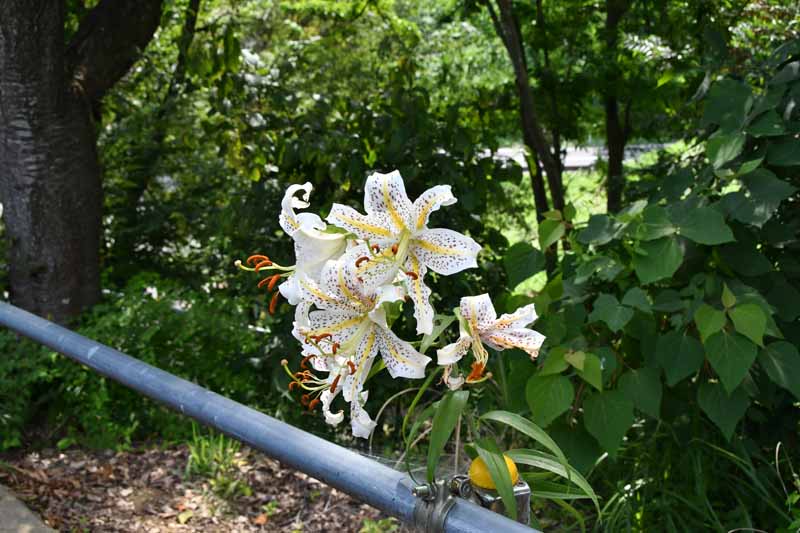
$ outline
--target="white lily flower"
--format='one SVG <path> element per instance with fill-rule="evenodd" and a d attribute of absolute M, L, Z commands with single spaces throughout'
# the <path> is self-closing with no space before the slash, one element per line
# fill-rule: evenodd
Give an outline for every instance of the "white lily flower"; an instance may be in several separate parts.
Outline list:
<path fill-rule="evenodd" d="M 458 388 L 465 382 L 472 383 L 484 380 L 484 371 L 489 358 L 483 343 L 498 351 L 510 348 L 520 348 L 529 354 L 532 359 L 538 356 L 539 350 L 545 339 L 540 333 L 525 327 L 537 319 L 534 304 L 527 305 L 510 314 L 504 314 L 498 318 L 488 293 L 477 296 L 463 297 L 460 302 L 460 312 L 463 319 L 460 326 L 460 337 L 456 342 L 437 350 L 437 363 L 446 367 L 444 379 L 450 388 Z M 456 363 L 461 360 L 471 347 L 475 358 L 470 374 L 462 381 L 462 377 L 453 377 L 452 372 Z"/>
<path fill-rule="evenodd" d="M 328 260 L 341 256 L 345 249 L 346 241 L 344 234 L 324 232 L 328 225 L 315 213 L 296 213 L 294 209 L 304 209 L 310 206 L 308 202 L 313 185 L 309 182 L 301 185 L 295 184 L 289 186 L 282 201 L 282 210 L 279 216 L 280 225 L 294 241 L 296 263 L 293 273 L 277 288 L 291 305 L 298 305 L 301 300 L 298 280 L 304 276 L 318 281 L 322 268 Z M 299 199 L 297 193 L 302 191 Z"/>
<path fill-rule="evenodd" d="M 369 252 L 365 245 L 359 245 L 348 251 L 340 260 L 328 262 L 322 270 L 319 283 L 307 277 L 299 280 L 303 301 L 312 303 L 319 309 L 296 318 L 294 335 L 304 340 L 304 356 L 317 370 L 330 372 L 328 383 L 332 395 L 341 391 L 346 402 L 350 403 L 354 435 L 363 436 L 371 421 L 362 406 L 367 397 L 361 393 L 376 355 L 380 353 L 392 378 L 424 378 L 424 370 L 430 359 L 396 336 L 387 325 L 382 303 L 403 299 L 403 290 L 393 286 L 372 289 L 356 279 L 356 260 Z M 326 385 L 306 375 L 307 380 L 313 381 L 316 389 L 304 387 L 308 390 L 322 390 Z M 326 420 L 337 420 L 339 415 L 326 415 Z M 323 399 L 329 406 L 332 396 Z"/>
<path fill-rule="evenodd" d="M 327 221 L 354 234 L 378 248 L 365 256 L 368 260 L 359 265 L 356 276 L 370 286 L 379 286 L 394 279 L 398 272 L 404 272 L 402 279 L 413 302 L 418 335 L 432 333 L 434 311 L 429 301 L 431 291 L 423 281 L 428 268 L 442 275 L 454 274 L 465 269 L 477 267 L 476 257 L 481 248 L 474 240 L 453 230 L 440 228 L 430 229 L 427 225 L 430 214 L 443 206 L 455 203 L 456 199 L 448 185 L 436 186 L 426 191 L 412 203 L 406 193 L 403 180 L 398 171 L 387 174 L 375 173 L 367 178 L 365 189 L 365 216 L 348 206 L 334 204 Z"/>

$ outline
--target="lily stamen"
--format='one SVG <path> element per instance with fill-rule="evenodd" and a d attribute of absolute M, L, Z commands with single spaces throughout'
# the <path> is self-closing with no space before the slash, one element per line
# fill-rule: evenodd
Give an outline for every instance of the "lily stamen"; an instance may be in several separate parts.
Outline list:
<path fill-rule="evenodd" d="M 280 293 L 281 292 L 276 291 L 273 295 L 270 302 L 268 310 L 270 315 L 274 315 L 278 300 Z"/>
<path fill-rule="evenodd" d="M 339 382 L 341 375 L 336 375 L 336 376 L 333 381 L 330 388 L 331 394 L 333 394 L 336 392 L 336 388 Z"/>
<path fill-rule="evenodd" d="M 251 256 L 247 258 L 246 263 L 249 265 L 253 265 L 253 263 L 258 262 L 271 261 L 268 257 L 264 255 L 260 255 L 256 254 L 257 255 L 251 255 Z"/>
<path fill-rule="evenodd" d="M 355 262 L 355 264 L 356 268 L 360 268 L 360 267 L 363 262 L 367 262 L 370 261 L 370 258 L 366 256 L 361 256 L 363 257 L 359 257 Z"/>
<path fill-rule="evenodd" d="M 412 271 L 406 271 L 405 273 L 406 275 L 414 280 L 418 280 L 419 278 L 418 274 Z"/>

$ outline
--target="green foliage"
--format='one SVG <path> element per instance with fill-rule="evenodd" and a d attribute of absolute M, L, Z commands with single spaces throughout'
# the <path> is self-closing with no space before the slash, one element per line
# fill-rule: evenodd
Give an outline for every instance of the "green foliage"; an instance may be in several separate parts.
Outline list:
<path fill-rule="evenodd" d="M 241 444 L 239 441 L 231 439 L 222 434 L 215 435 L 211 433 L 207 435 L 201 434 L 196 424 L 192 423 L 192 439 L 188 442 L 189 456 L 186 467 L 186 477 L 203 477 L 209 481 L 212 491 L 219 497 L 226 500 L 238 495 L 250 496 L 251 490 L 248 485 L 241 480 L 238 474 L 238 456 Z"/>

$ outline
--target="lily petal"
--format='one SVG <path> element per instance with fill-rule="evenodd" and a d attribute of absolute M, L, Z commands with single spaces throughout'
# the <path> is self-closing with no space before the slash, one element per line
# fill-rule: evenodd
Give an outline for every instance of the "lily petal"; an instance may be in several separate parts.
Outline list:
<path fill-rule="evenodd" d="M 477 325 L 479 331 L 485 331 L 492 328 L 497 319 L 497 315 L 492 302 L 488 294 L 483 294 L 478 296 L 462 297 L 460 303 L 460 310 L 463 317 L 469 322 Z"/>
<path fill-rule="evenodd" d="M 402 177 L 397 170 L 387 174 L 374 173 L 367 178 L 365 188 L 365 209 L 369 215 L 387 214 L 395 233 L 399 235 L 403 230 L 412 228 L 412 204 L 407 195 Z"/>
<path fill-rule="evenodd" d="M 442 206 L 452 205 L 457 201 L 453 194 L 450 185 L 441 185 L 430 188 L 426 191 L 414 201 L 412 211 L 413 215 L 414 231 L 419 231 L 426 227 L 429 217 L 432 212 L 437 210 Z"/>
<path fill-rule="evenodd" d="M 481 339 L 488 345 L 497 350 L 502 350 L 510 348 L 520 348 L 529 354 L 532 359 L 537 357 L 540 349 L 545 339 L 543 335 L 533 330 L 520 328 L 521 329 L 504 329 L 490 330 L 481 334 Z"/>
<path fill-rule="evenodd" d="M 417 334 L 423 335 L 432 333 L 433 329 L 433 323 L 435 312 L 429 301 L 431 290 L 424 284 L 424 279 L 427 269 L 413 253 L 409 253 L 405 266 L 411 275 L 407 274 L 404 282 L 406 286 L 408 294 L 414 304 L 414 315 L 416 322 Z"/>
<path fill-rule="evenodd" d="M 511 314 L 504 314 L 492 325 L 493 329 L 514 329 L 523 328 L 534 321 L 538 318 L 534 304 L 529 304 L 519 308 Z"/>
<path fill-rule="evenodd" d="M 353 311 L 353 307 L 329 294 L 321 288 L 319 284 L 308 276 L 297 276 L 297 282 L 301 292 L 301 299 L 315 305 L 319 309 L 348 312 Z"/>
<path fill-rule="evenodd" d="M 308 199 L 313 186 L 309 181 L 301 185 L 297 184 L 290 185 L 285 192 L 282 202 L 282 210 L 279 216 L 279 223 L 286 233 L 291 236 L 301 228 L 301 224 L 295 213 L 294 209 L 303 209 L 309 207 Z M 302 195 L 302 199 L 296 197 L 296 193 L 303 191 Z"/>
<path fill-rule="evenodd" d="M 362 389 L 371 369 L 374 360 L 378 353 L 379 345 L 375 328 L 371 328 L 361 339 L 356 349 L 354 358 L 355 372 L 346 376 L 343 381 L 342 385 L 342 389 L 345 400 L 349 402 L 356 398 Z"/>
<path fill-rule="evenodd" d="M 344 413 L 341 409 L 338 413 L 332 413 L 330 410 L 331 403 L 338 393 L 331 394 L 330 390 L 324 390 L 320 396 L 324 418 L 327 424 L 334 426 L 336 426 L 342 422 L 344 418 Z"/>
<path fill-rule="evenodd" d="M 444 370 L 442 379 L 450 390 L 457 390 L 461 388 L 465 382 L 465 378 L 462 375 L 454 376 L 452 374 L 454 367 L 453 365 L 447 365 Z"/>
<path fill-rule="evenodd" d="M 424 377 L 425 366 L 432 360 L 429 357 L 425 356 L 412 347 L 409 343 L 398 338 L 390 329 L 382 327 L 376 327 L 379 337 L 381 355 L 391 376 L 395 378 L 401 377 L 406 378 L 416 379 Z"/>
<path fill-rule="evenodd" d="M 340 204 L 333 204 L 330 212 L 326 220 L 330 223 L 354 234 L 361 239 L 369 240 L 380 243 L 395 240 L 397 236 L 391 221 L 389 219 L 388 215 L 378 213 L 366 215 L 361 214 L 351 207 Z"/>
<path fill-rule="evenodd" d="M 453 230 L 439 228 L 437 229 L 426 229 L 417 234 L 411 242 L 410 251 L 416 255 L 420 261 L 432 270 L 440 274 L 447 275 L 453 274 L 469 268 L 477 268 L 476 256 L 482 248 L 473 239 Z"/>
<path fill-rule="evenodd" d="M 437 365 L 451 365 L 460 361 L 467 352 L 471 346 L 473 341 L 472 337 L 463 332 L 457 341 L 437 350 Z"/>
<path fill-rule="evenodd" d="M 363 404 L 366 403 L 368 396 L 368 391 L 363 391 L 359 396 L 361 397 L 351 403 L 351 427 L 354 436 L 362 438 L 368 438 L 376 426 L 376 423 L 372 420 L 367 412 L 363 408 Z"/>
<path fill-rule="evenodd" d="M 308 331 L 308 335 L 321 335 L 326 333 L 332 336 L 331 340 L 340 344 L 347 342 L 367 318 L 355 311 L 331 310 L 320 310 L 318 311 L 312 311 L 309 315 L 310 327 Z"/>

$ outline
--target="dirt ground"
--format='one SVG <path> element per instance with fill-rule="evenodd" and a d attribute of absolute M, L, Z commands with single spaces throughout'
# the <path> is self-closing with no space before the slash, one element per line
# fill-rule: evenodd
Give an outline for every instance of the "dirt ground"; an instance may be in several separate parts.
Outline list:
<path fill-rule="evenodd" d="M 55 450 L 0 456 L 0 483 L 7 486 L 52 528 L 68 532 L 143 532 L 202 531 L 206 533 L 271 531 L 302 532 L 332 531 L 376 533 L 380 531 L 399 531 L 397 522 L 384 516 L 378 511 L 301 473 L 290 470 L 254 451 L 244 448 L 236 455 L 235 478 L 244 490 L 232 488 L 233 496 L 219 496 L 219 486 L 202 477 L 187 478 L 186 467 L 189 454 L 186 445 L 167 449 L 145 449 L 126 452 L 71 450 L 63 451 Z"/>

